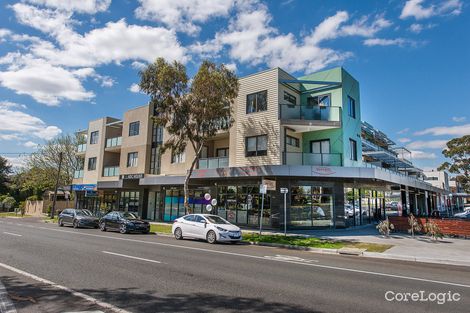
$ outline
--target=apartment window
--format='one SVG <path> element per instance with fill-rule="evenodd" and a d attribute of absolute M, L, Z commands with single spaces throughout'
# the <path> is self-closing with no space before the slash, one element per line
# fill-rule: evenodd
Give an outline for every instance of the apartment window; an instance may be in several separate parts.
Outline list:
<path fill-rule="evenodd" d="M 286 144 L 291 146 L 298 147 L 300 146 L 300 140 L 297 138 L 287 135 L 286 138 Z"/>
<path fill-rule="evenodd" d="M 307 105 L 310 106 L 330 106 L 331 104 L 331 97 L 328 93 L 327 95 L 311 96 L 307 98 Z"/>
<path fill-rule="evenodd" d="M 356 118 L 356 106 L 355 101 L 352 97 L 348 96 L 348 113 L 350 117 L 355 118 Z"/>
<path fill-rule="evenodd" d="M 312 154 L 330 154 L 330 140 L 328 139 L 324 140 L 310 141 L 310 150 Z"/>
<path fill-rule="evenodd" d="M 88 159 L 88 171 L 91 171 L 96 170 L 97 157 L 93 157 Z"/>
<path fill-rule="evenodd" d="M 357 142 L 355 140 L 351 139 L 349 139 L 350 145 L 350 160 L 358 161 L 357 160 Z"/>
<path fill-rule="evenodd" d="M 128 154 L 127 163 L 127 167 L 136 167 L 138 163 L 138 152 L 131 152 L 129 153 Z"/>
<path fill-rule="evenodd" d="M 267 155 L 267 135 L 261 135 L 259 136 L 246 137 L 246 156 L 263 156 Z"/>
<path fill-rule="evenodd" d="M 161 161 L 160 148 L 158 147 L 153 147 L 151 148 L 150 167 L 150 174 L 160 174 Z"/>
<path fill-rule="evenodd" d="M 252 113 L 256 112 L 265 111 L 267 110 L 267 90 L 247 95 L 246 113 Z"/>
<path fill-rule="evenodd" d="M 284 100 L 288 102 L 293 105 L 296 105 L 296 97 L 285 91 L 284 94 Z"/>
<path fill-rule="evenodd" d="M 216 151 L 216 156 L 219 157 L 228 157 L 229 155 L 229 148 L 218 148 Z"/>
<path fill-rule="evenodd" d="M 134 136 L 139 135 L 139 130 L 140 122 L 138 121 L 134 122 L 131 122 L 129 125 L 129 136 Z"/>
<path fill-rule="evenodd" d="M 95 131 L 90 133 L 90 144 L 97 144 L 98 142 L 99 131 Z"/>
<path fill-rule="evenodd" d="M 172 163 L 184 163 L 185 161 L 185 152 L 181 152 L 183 153 L 175 154 L 177 153 L 172 153 Z"/>

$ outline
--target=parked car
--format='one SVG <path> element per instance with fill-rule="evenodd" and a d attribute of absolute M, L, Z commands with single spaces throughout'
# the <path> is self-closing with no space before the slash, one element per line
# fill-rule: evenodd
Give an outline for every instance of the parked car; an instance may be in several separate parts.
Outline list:
<path fill-rule="evenodd" d="M 217 242 L 231 242 L 235 243 L 240 241 L 242 237 L 240 228 L 236 226 L 219 216 L 207 214 L 189 214 L 175 220 L 172 226 L 172 232 L 177 240 L 180 240 L 186 237 L 201 239 L 205 239 L 209 243 L 213 244 Z"/>
<path fill-rule="evenodd" d="M 138 232 L 146 234 L 150 232 L 150 224 L 146 221 L 141 220 L 136 214 L 130 212 L 126 212 L 112 211 L 105 215 L 100 219 L 99 226 L 102 231 L 118 231 L 123 234 L 133 232 Z"/>
<path fill-rule="evenodd" d="M 454 214 L 455 219 L 456 218 L 465 219 L 470 219 L 470 210 L 466 210 L 466 211 L 459 213 Z"/>
<path fill-rule="evenodd" d="M 58 225 L 61 227 L 65 225 L 69 225 L 75 227 L 73 228 L 85 227 L 98 228 L 99 223 L 99 219 L 93 216 L 89 211 L 85 210 L 68 208 L 63 210 L 58 217 Z"/>

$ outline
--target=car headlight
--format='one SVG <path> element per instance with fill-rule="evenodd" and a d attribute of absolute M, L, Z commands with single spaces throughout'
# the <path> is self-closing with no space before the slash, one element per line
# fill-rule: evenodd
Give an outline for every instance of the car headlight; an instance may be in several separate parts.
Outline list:
<path fill-rule="evenodd" d="M 217 226 L 216 227 L 219 231 L 226 232 L 227 232 L 227 230 L 221 227 Z"/>

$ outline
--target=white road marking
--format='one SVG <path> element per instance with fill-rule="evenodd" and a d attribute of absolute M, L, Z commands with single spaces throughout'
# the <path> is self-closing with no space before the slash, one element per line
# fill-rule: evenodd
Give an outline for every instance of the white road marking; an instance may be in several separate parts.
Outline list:
<path fill-rule="evenodd" d="M 333 266 L 317 264 L 305 263 L 295 261 L 274 259 L 268 259 L 263 256 L 259 256 L 239 253 L 215 250 L 178 245 L 146 241 L 127 238 L 106 236 L 93 234 L 56 229 L 44 227 L 33 227 L 39 229 L 68 233 L 76 235 L 80 235 L 94 237 L 125 241 L 131 242 L 135 242 L 160 246 L 174 247 L 182 249 L 202 251 L 219 254 L 231 255 L 249 258 L 267 260 L 278 262 L 302 265 L 333 270 L 357 273 L 402 279 L 407 280 L 418 281 L 459 287 L 470 288 L 470 285 L 451 282 L 441 281 L 422 278 L 405 276 L 385 273 L 361 270 L 342 267 Z"/>
<path fill-rule="evenodd" d="M 5 313 L 15 313 L 17 312 L 13 303 L 9 297 L 6 289 L 0 280 L 0 312 Z"/>
<path fill-rule="evenodd" d="M 32 279 L 51 286 L 57 289 L 60 289 L 70 293 L 72 295 L 93 303 L 103 308 L 111 311 L 117 313 L 132 313 L 125 310 L 117 307 L 109 303 L 104 302 L 85 294 L 66 287 L 53 282 L 35 275 L 22 270 L 0 262 L 0 267 L 1 267 Z"/>
<path fill-rule="evenodd" d="M 162 262 L 154 260 L 137 257 L 128 255 L 122 254 L 106 251 L 100 251 L 106 254 L 115 255 L 115 256 L 119 256 L 131 259 L 139 260 L 148 262 L 161 264 Z"/>
<path fill-rule="evenodd" d="M 8 232 L 3 232 L 3 233 L 8 235 L 21 237 L 23 235 Z"/>
<path fill-rule="evenodd" d="M 293 261 L 307 263 L 319 262 L 318 260 L 312 259 L 305 259 L 298 257 L 287 255 L 276 255 L 274 256 L 265 256 L 265 258 L 274 260 L 289 261 Z"/>

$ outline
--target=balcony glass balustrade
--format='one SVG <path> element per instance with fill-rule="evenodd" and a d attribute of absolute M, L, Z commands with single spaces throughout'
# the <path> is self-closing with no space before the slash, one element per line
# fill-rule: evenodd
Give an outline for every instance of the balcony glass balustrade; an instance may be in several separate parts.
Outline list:
<path fill-rule="evenodd" d="M 284 165 L 299 165 L 322 166 L 342 166 L 342 154 L 338 153 L 313 153 L 291 152 L 284 152 Z"/>
<path fill-rule="evenodd" d="M 82 153 L 86 151 L 87 145 L 85 144 L 79 144 L 77 147 L 77 151 L 78 153 Z"/>
<path fill-rule="evenodd" d="M 119 166 L 114 166 L 112 167 L 104 167 L 103 172 L 103 177 L 108 177 L 119 176 Z"/>
<path fill-rule="evenodd" d="M 106 148 L 121 146 L 122 142 L 122 137 L 113 137 L 115 138 L 110 138 L 106 139 Z"/>
<path fill-rule="evenodd" d="M 212 158 L 203 158 L 199 159 L 198 164 L 198 169 L 211 169 L 228 167 L 229 165 L 229 161 L 228 157 L 216 157 Z"/>
<path fill-rule="evenodd" d="M 280 104 L 280 116 L 281 120 L 301 120 L 324 121 L 330 121 L 337 122 L 341 121 L 341 107 L 329 106 L 314 106 L 304 105 Z"/>
<path fill-rule="evenodd" d="M 84 174 L 84 170 L 75 170 L 74 173 L 73 179 L 74 177 L 74 179 L 83 178 Z"/>

